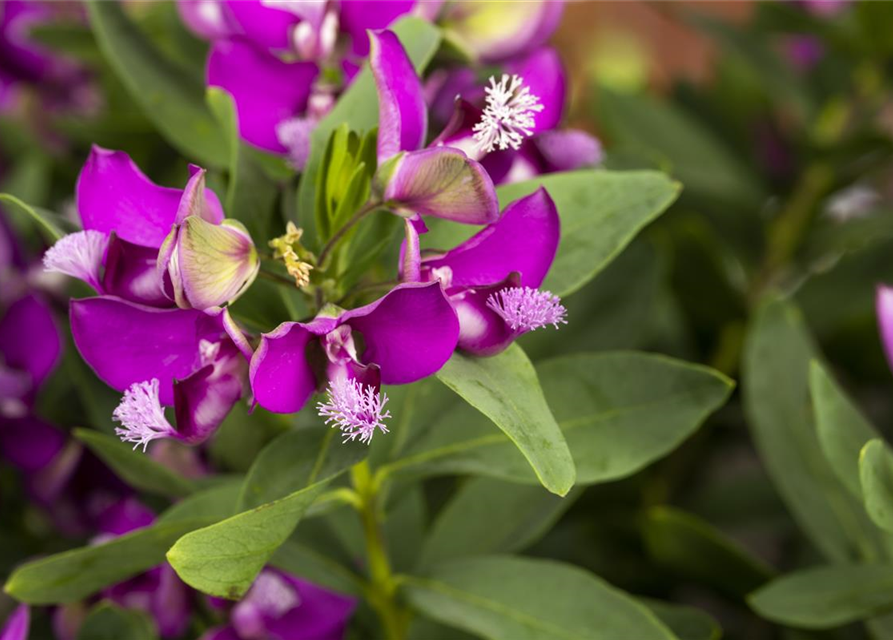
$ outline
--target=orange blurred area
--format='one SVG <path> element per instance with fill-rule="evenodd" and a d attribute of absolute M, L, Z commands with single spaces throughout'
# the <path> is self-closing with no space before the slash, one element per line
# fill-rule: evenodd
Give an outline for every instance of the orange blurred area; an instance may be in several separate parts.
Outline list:
<path fill-rule="evenodd" d="M 700 83 L 710 77 L 713 61 L 714 47 L 710 40 L 686 23 L 685 15 L 700 12 L 734 22 L 747 20 L 755 5 L 750 1 L 699 2 L 695 1 L 661 2 L 646 2 L 638 0 L 593 1 L 567 3 L 562 24 L 553 39 L 565 58 L 571 81 L 572 101 L 572 118 L 577 124 L 586 126 L 587 116 L 585 106 L 591 101 L 593 85 L 598 81 L 633 88 L 647 86 L 659 90 L 667 89 L 676 77 Z"/>

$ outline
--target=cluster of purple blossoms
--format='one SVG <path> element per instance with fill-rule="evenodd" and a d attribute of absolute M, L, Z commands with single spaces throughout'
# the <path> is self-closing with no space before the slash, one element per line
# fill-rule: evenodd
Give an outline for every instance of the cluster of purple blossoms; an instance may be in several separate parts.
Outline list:
<path fill-rule="evenodd" d="M 69 317 L 74 347 L 99 378 L 122 395 L 113 415 L 118 436 L 166 464 L 164 438 L 202 446 L 239 401 L 277 413 L 297 413 L 318 393 L 317 413 L 347 440 L 371 441 L 376 432 L 387 433 L 390 414 L 382 385 L 410 384 L 434 374 L 458 351 L 477 358 L 498 355 L 523 333 L 567 322 L 560 298 L 540 288 L 559 249 L 560 217 L 551 196 L 542 187 L 500 209 L 495 185 L 599 163 L 600 144 L 585 132 L 558 128 L 565 114 L 566 76 L 555 51 L 544 44 L 557 24 L 562 8 L 559 2 L 531 2 L 506 8 L 497 3 L 216 1 L 180 1 L 180 15 L 194 31 L 211 41 L 206 82 L 233 95 L 241 138 L 260 149 L 286 157 L 297 170 L 306 164 L 312 129 L 327 114 L 368 57 L 380 113 L 370 199 L 347 225 L 383 210 L 402 219 L 405 235 L 388 292 L 355 309 L 337 306 L 352 296 L 312 297 L 313 317 L 285 322 L 268 332 L 253 336 L 231 315 L 230 307 L 253 283 L 264 259 L 244 225 L 227 217 L 202 168 L 191 165 L 182 190 L 154 184 L 124 152 L 93 148 L 77 179 L 76 204 L 82 230 L 63 237 L 43 255 L 44 272 L 83 280 L 97 295 L 70 300 Z M 58 362 L 63 343 L 49 306 L 21 275 L 31 269 L 10 244 L 0 246 L 4 298 L 0 299 L 0 453 L 23 471 L 28 487 L 48 505 L 79 513 L 77 535 L 92 535 L 98 543 L 152 524 L 155 517 L 99 460 L 29 411 L 34 394 Z M 257 638 L 342 638 L 356 602 L 278 571 L 266 568 L 240 603 L 207 602 L 228 622 L 205 633 L 201 640 L 251 640 Z M 182 636 L 198 598 L 166 563 L 104 591 L 100 597 L 151 614 L 163 638 Z M 440 21 L 476 65 L 441 68 L 420 79 L 398 37 L 386 27 L 405 13 Z M 327 269 L 328 244 L 317 257 L 299 247 L 300 230 L 291 226 L 272 259 L 284 259 L 299 288 Z M 470 239 L 444 251 L 425 247 L 426 219 L 481 227 Z M 85 609 L 63 605 L 53 613 L 58 637 L 75 638 Z M 22 606 L 7 623 L 2 640 L 26 638 L 29 610 Z M 44 336 L 37 349 L 18 340 L 26 327 Z M 200 447 L 186 465 L 199 474 L 204 464 Z M 502 30 L 481 27 L 481 12 L 497 22 Z M 17 288 L 4 285 L 14 273 Z M 329 244 L 343 236 L 337 228 Z"/>

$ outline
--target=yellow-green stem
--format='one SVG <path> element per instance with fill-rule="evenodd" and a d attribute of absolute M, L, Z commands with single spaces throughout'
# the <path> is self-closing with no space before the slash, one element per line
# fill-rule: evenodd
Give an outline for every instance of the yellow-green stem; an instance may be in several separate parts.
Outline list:
<path fill-rule="evenodd" d="M 351 468 L 351 475 L 354 489 L 360 500 L 359 510 L 362 521 L 366 544 L 369 579 L 367 594 L 371 605 L 379 615 L 387 640 L 405 640 L 408 620 L 407 613 L 396 600 L 396 585 L 387 552 L 378 516 L 378 492 L 380 485 L 372 475 L 368 463 L 364 461 Z"/>

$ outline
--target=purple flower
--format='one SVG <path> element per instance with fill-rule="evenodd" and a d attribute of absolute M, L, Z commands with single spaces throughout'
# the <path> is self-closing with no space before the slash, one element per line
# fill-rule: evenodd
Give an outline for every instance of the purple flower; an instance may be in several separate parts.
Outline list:
<path fill-rule="evenodd" d="M 403 278 L 407 279 L 406 273 L 416 271 L 422 281 L 440 281 L 459 317 L 460 329 L 458 348 L 477 355 L 493 355 L 503 350 L 520 335 L 547 325 L 565 324 L 565 311 L 557 297 L 548 292 L 538 290 L 554 259 L 560 237 L 560 220 L 554 203 L 544 188 L 508 205 L 498 221 L 486 227 L 473 237 L 446 253 L 421 258 L 417 252 L 408 251 L 405 263 L 418 265 L 403 270 Z"/>
<path fill-rule="evenodd" d="M 347 625 L 357 604 L 353 598 L 329 591 L 306 581 L 277 570 L 266 568 L 259 575 L 243 599 L 232 606 L 217 598 L 211 602 L 219 608 L 229 607 L 229 624 L 207 631 L 199 640 L 343 640 Z"/>
<path fill-rule="evenodd" d="M 44 263 L 47 270 L 61 273 L 84 280 L 100 294 L 114 295 L 134 302 L 160 307 L 171 307 L 174 301 L 166 295 L 162 275 L 156 267 L 159 249 L 174 225 L 180 221 L 189 201 L 185 191 L 156 185 L 143 174 L 125 152 L 111 151 L 94 146 L 79 176 L 77 186 L 77 206 L 84 230 L 64 237 L 45 254 Z M 225 218 L 219 200 L 210 190 L 205 190 L 203 218 L 218 224 Z M 202 170 L 195 169 L 190 183 L 194 185 L 202 181 Z"/>
<path fill-rule="evenodd" d="M 544 173 L 572 170 L 599 163 L 603 156 L 598 140 L 582 130 L 557 130 L 565 111 L 566 75 L 556 50 L 543 46 L 523 58 L 506 64 L 500 78 L 490 77 L 490 86 L 482 91 L 473 78 L 461 71 L 437 79 L 438 85 L 429 86 L 430 101 L 441 111 L 445 109 L 447 97 L 461 96 L 453 106 L 453 113 L 444 130 L 433 144 L 458 148 L 480 162 L 496 184 L 528 179 Z"/>
<path fill-rule="evenodd" d="M 893 287 L 881 285 L 877 287 L 876 296 L 876 310 L 881 340 L 883 345 L 886 357 L 889 365 L 893 370 Z"/>
<path fill-rule="evenodd" d="M 13 612 L 7 620 L 0 632 L 0 640 L 28 640 L 30 624 L 30 611 L 27 605 L 21 603 Z"/>
<path fill-rule="evenodd" d="M 245 338 L 224 310 L 204 312 L 190 309 L 160 309 L 133 303 L 111 295 L 72 301 L 70 305 L 71 328 L 75 344 L 84 359 L 102 380 L 125 395 L 113 416 L 122 425 L 115 430 L 126 441 L 145 446 L 156 438 L 173 438 L 189 444 L 200 444 L 213 433 L 233 406 L 242 396 L 251 350 Z M 174 406 L 175 426 L 165 417 L 163 406 Z"/>
<path fill-rule="evenodd" d="M 441 147 L 421 150 L 426 137 L 427 113 L 421 84 L 412 64 L 397 37 L 389 31 L 371 33 L 370 64 L 378 91 L 379 109 L 378 155 L 379 169 L 376 179 L 376 188 L 385 203 L 407 218 L 418 214 L 430 215 L 468 224 L 486 224 L 499 218 L 498 203 L 493 184 L 483 167 L 460 150 Z"/>
<path fill-rule="evenodd" d="M 207 83 L 228 91 L 235 101 L 241 138 L 264 150 L 287 156 L 295 168 L 302 169 L 309 152 L 310 134 L 317 124 L 331 109 L 337 96 L 350 81 L 369 49 L 368 29 L 381 29 L 412 9 L 414 1 L 392 0 L 372 2 L 304 2 L 273 0 L 204 1 L 197 3 L 180 0 L 179 7 L 184 20 L 196 33 L 213 41 L 207 65 Z"/>
<path fill-rule="evenodd" d="M 328 396 L 326 402 L 320 404 L 320 414 L 341 429 L 346 439 L 370 440 L 376 429 L 386 431 L 382 422 L 390 415 L 383 408 L 388 398 L 379 396 L 380 384 L 405 384 L 427 377 L 440 369 L 454 351 L 459 331 L 459 323 L 441 287 L 436 283 L 399 285 L 374 303 L 349 311 L 325 311 L 309 323 L 286 322 L 263 337 L 250 365 L 251 388 L 258 403 L 270 412 L 289 413 L 299 411 L 318 387 L 328 380 Z"/>

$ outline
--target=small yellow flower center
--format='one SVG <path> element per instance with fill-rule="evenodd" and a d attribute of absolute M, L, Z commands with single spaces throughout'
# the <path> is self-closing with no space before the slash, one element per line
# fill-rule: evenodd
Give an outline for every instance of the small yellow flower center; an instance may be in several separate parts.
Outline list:
<path fill-rule="evenodd" d="M 300 289 L 306 287 L 310 282 L 310 273 L 313 267 L 306 259 L 312 259 L 312 254 L 300 245 L 300 240 L 304 231 L 297 227 L 293 222 L 289 221 L 286 227 L 286 233 L 269 241 L 269 245 L 273 250 L 273 257 L 283 261 L 287 271 L 295 280 L 296 287 Z"/>

